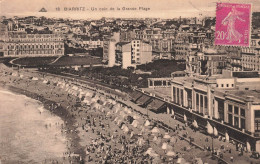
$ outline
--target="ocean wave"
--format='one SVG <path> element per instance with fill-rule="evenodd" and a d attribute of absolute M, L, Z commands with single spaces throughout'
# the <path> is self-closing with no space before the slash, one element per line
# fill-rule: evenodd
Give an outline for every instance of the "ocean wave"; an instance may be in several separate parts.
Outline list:
<path fill-rule="evenodd" d="M 5 90 L 0 90 L 0 93 L 2 93 L 16 96 L 18 94 L 15 94 L 9 91 Z"/>

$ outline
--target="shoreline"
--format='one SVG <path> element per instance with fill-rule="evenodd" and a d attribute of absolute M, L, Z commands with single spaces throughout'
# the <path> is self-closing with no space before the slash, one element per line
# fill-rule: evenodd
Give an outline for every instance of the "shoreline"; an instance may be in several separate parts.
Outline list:
<path fill-rule="evenodd" d="M 218 162 L 209 158 L 211 153 L 208 151 L 198 150 L 198 146 L 190 144 L 187 140 L 183 140 L 180 136 L 187 135 L 192 136 L 197 135 L 202 138 L 196 138 L 196 143 L 205 148 L 210 147 L 210 143 L 205 140 L 209 137 L 195 132 L 188 128 L 186 129 L 179 121 L 175 120 L 164 114 L 156 114 L 151 112 L 148 118 L 144 109 L 129 101 L 120 100 L 115 104 L 109 101 L 107 103 L 112 103 L 114 107 L 108 111 L 106 108 L 97 110 L 95 105 L 100 103 L 96 101 L 101 99 L 101 103 L 109 97 L 114 99 L 113 95 L 101 89 L 97 89 L 93 90 L 85 86 L 84 82 L 82 83 L 78 80 L 62 78 L 50 75 L 45 76 L 35 72 L 22 71 L 19 75 L 12 73 L 13 74 L 4 73 L 3 77 L 0 81 L 0 87 L 2 85 L 13 92 L 22 94 L 42 102 L 45 108 L 62 119 L 67 124 L 65 128 L 67 129 L 66 138 L 72 142 L 70 149 L 82 157 L 86 163 L 111 160 L 115 162 L 119 160 L 123 161 L 129 157 L 137 161 L 146 158 L 146 161 L 160 160 L 167 161 L 174 160 L 167 157 L 167 151 L 162 149 L 163 142 L 167 142 L 163 135 L 170 135 L 173 140 L 169 142 L 171 150 L 177 153 L 178 158 L 186 159 L 190 162 L 194 161 L 196 156 L 207 162 L 213 163 Z M 78 108 L 77 103 L 81 97 L 75 91 L 96 92 L 99 94 L 92 93 L 91 99 L 86 93 L 86 99 L 90 98 L 90 104 L 95 101 L 94 106 L 90 105 L 86 107 L 82 106 Z M 140 118 L 134 118 L 140 123 L 140 127 L 134 127 L 128 119 L 127 115 L 133 116 L 131 113 L 135 113 Z M 143 152 L 149 152 L 150 148 L 154 149 L 157 154 L 161 158 L 156 157 L 151 159 L 143 156 Z M 124 134 L 122 122 L 130 127 L 131 135 L 133 131 L 135 137 L 131 138 L 130 133 Z M 152 127 L 159 127 L 160 133 L 158 137 L 150 138 L 153 136 Z M 132 150 L 131 146 L 138 146 L 137 153 L 134 147 L 135 154 L 131 154 L 131 151 L 126 151 L 124 145 Z M 57 105 L 62 104 L 57 110 L 51 110 L 52 104 Z M 151 126 L 145 127 L 146 120 L 151 121 Z M 168 128 L 164 129 L 166 124 L 174 130 L 169 132 Z M 104 142 L 108 142 L 105 145 L 109 147 L 104 150 Z M 133 144 L 143 142 L 143 146 Z M 226 147 L 231 150 L 229 147 L 231 144 L 227 142 Z M 109 142 L 101 140 L 104 136 Z M 97 141 L 103 144 L 102 147 L 98 144 L 96 146 Z M 122 136 L 125 143 L 122 146 Z M 109 128 L 102 128 L 107 124 Z M 235 150 L 233 149 L 231 154 L 235 154 Z M 216 141 L 219 145 L 224 143 Z M 92 157 L 91 160 L 84 157 Z M 104 100 L 102 96 L 107 96 Z M 113 152 L 110 150 L 112 145 Z M 127 111 L 124 109 L 130 110 L 130 113 Z M 49 81 L 48 85 L 45 80 Z M 73 143 L 76 146 L 73 148 Z M 109 134 L 116 134 L 116 136 Z M 127 155 L 129 152 L 131 155 Z"/>
<path fill-rule="evenodd" d="M 62 119 L 64 123 L 64 127 L 65 131 L 77 131 L 77 127 L 73 125 L 76 123 L 76 119 L 70 115 L 63 104 L 62 103 L 59 107 L 57 102 L 49 100 L 43 96 L 40 95 L 34 92 L 28 91 L 29 90 L 19 88 L 11 85 L 7 85 L 2 82 L 1 80 L 0 84 L 0 88 L 2 88 L 13 93 L 23 95 L 32 99 L 39 101 L 44 107 L 47 110 L 56 116 Z M 70 142 L 70 145 L 75 145 L 73 146 L 68 147 L 66 151 L 72 152 L 75 154 L 79 154 L 82 159 L 84 159 L 86 155 L 85 150 L 84 152 L 84 147 L 80 145 L 80 138 L 78 134 L 79 133 L 67 133 L 65 134 L 67 142 Z M 52 106 L 56 106 L 56 108 L 52 108 Z"/>

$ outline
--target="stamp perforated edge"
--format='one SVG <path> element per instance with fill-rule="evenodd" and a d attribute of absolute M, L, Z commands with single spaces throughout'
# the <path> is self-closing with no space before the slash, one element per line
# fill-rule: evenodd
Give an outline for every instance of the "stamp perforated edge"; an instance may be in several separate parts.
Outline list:
<path fill-rule="evenodd" d="M 220 3 L 225 3 L 236 4 L 240 4 L 251 5 L 250 12 L 249 16 L 250 14 L 249 30 L 250 28 L 249 33 L 249 44 L 248 46 L 244 45 L 233 45 L 219 44 L 215 44 L 215 36 L 216 30 L 215 28 L 214 34 L 214 39 L 213 43 L 214 43 L 213 45 L 217 47 L 219 46 L 230 47 L 237 47 L 246 48 L 250 48 L 251 44 L 251 40 L 252 26 L 252 17 L 253 11 L 252 13 L 253 4 L 251 3 L 240 3 L 224 2 L 218 1 L 217 3 L 216 1 L 215 14 L 215 18 L 217 18 L 216 16 L 217 14 L 216 15 L 217 11 L 217 4 Z M 216 19 L 215 20 L 215 26 L 216 28 Z"/>

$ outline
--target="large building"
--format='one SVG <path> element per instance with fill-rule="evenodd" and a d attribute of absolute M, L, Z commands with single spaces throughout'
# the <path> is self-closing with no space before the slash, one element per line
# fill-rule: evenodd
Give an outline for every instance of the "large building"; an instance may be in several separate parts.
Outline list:
<path fill-rule="evenodd" d="M 123 69 L 127 69 L 129 67 L 136 67 L 136 65 L 145 64 L 151 62 L 152 62 L 152 46 L 140 40 L 133 40 L 129 43 L 130 42 L 125 42 L 123 43 L 121 42 L 116 45 L 116 62 L 121 65 Z"/>
<path fill-rule="evenodd" d="M 63 36 L 58 34 L 28 34 L 24 32 L 18 32 L 20 33 L 14 32 L 8 32 L 8 34 L 4 37 L 3 52 L 3 56 L 7 57 L 20 56 L 55 56 L 64 55 L 64 45 Z"/>
<path fill-rule="evenodd" d="M 186 73 L 190 76 L 194 75 L 194 74 L 198 75 L 202 74 L 212 75 L 217 74 L 221 74 L 223 69 L 226 67 L 226 60 L 227 56 L 226 52 L 222 51 L 222 52 L 215 49 L 209 48 L 205 48 L 204 47 L 203 52 L 190 51 L 188 55 L 186 55 Z"/>
<path fill-rule="evenodd" d="M 176 113 L 181 113 L 182 117 L 187 117 L 189 122 L 195 122 L 202 127 L 209 127 L 209 126 L 227 139 L 232 139 L 241 143 L 249 150 L 252 150 L 260 152 L 260 77 L 244 78 L 233 77 L 239 75 L 239 72 L 231 72 L 227 71 L 222 75 L 208 77 L 204 76 L 194 77 L 176 77 L 171 80 L 171 93 L 172 101 L 175 106 Z"/>
<path fill-rule="evenodd" d="M 255 35 L 251 37 L 251 43 L 250 47 L 243 47 L 242 50 L 242 57 L 241 61 L 242 67 L 244 70 L 251 70 L 260 71 L 260 36 L 256 35 Z"/>

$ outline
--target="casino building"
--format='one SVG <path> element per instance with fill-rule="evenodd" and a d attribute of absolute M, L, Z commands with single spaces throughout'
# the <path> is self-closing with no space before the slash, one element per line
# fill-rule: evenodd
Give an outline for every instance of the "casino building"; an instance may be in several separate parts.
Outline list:
<path fill-rule="evenodd" d="M 24 32 L 16 33 L 18 32 L 8 32 L 6 35 L 2 36 L 4 41 L 3 48 L 3 55 L 4 57 L 25 56 L 31 57 L 40 56 L 57 56 L 64 55 L 64 47 L 63 36 L 59 34 L 28 34 Z"/>
<path fill-rule="evenodd" d="M 257 71 L 235 71 L 223 70 L 222 74 L 209 76 L 203 75 L 199 75 L 191 77 L 183 76 L 175 76 L 171 78 L 149 78 L 148 80 L 149 88 L 136 89 L 133 93 L 132 100 L 138 104 L 143 106 L 148 109 L 157 112 L 166 112 L 173 115 L 177 119 L 185 122 L 207 132 L 212 131 L 212 135 L 224 137 L 227 142 L 232 140 L 243 145 L 246 150 L 260 152 L 260 79 Z M 154 100 L 159 101 L 154 104 L 150 105 Z"/>

